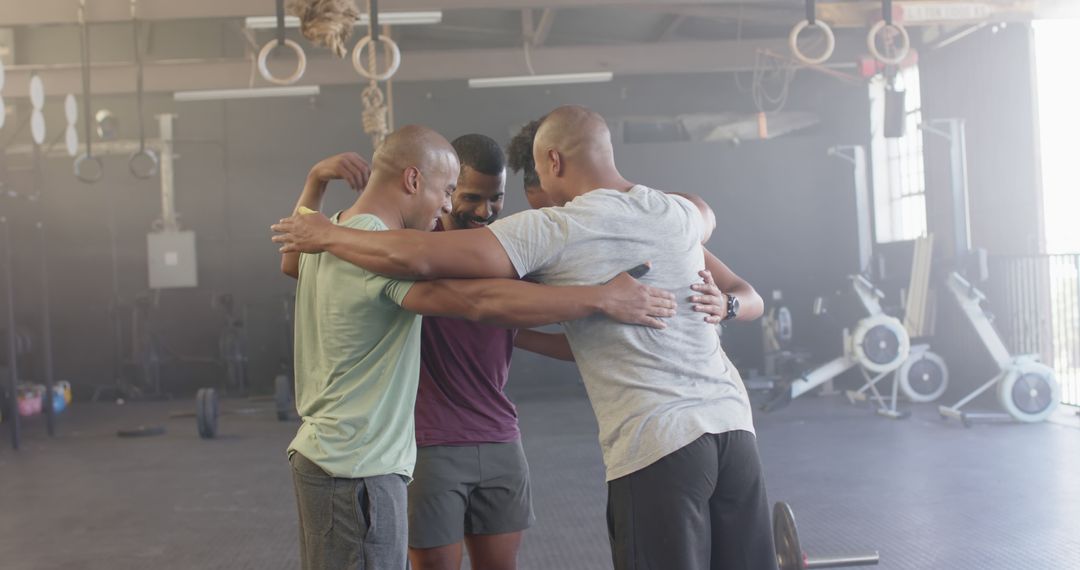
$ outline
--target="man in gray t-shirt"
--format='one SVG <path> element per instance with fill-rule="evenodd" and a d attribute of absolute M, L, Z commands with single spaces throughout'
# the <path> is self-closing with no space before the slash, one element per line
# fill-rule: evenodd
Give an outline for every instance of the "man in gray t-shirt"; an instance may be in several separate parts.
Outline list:
<path fill-rule="evenodd" d="M 756 570 L 776 568 L 768 507 L 749 403 L 740 378 L 721 348 L 715 332 L 693 305 L 700 297 L 688 297 L 664 330 L 637 330 L 589 318 L 563 323 L 598 420 L 608 483 L 608 521 L 615 569 L 644 568 L 684 569 L 721 568 Z M 287 233 L 274 238 L 288 250 L 326 251 L 369 270 L 401 278 L 472 277 L 528 277 L 546 284 L 589 284 L 602 282 L 642 259 L 652 260 L 652 269 L 642 281 L 678 293 L 706 267 L 715 275 L 729 319 L 756 319 L 762 312 L 761 296 L 701 246 L 709 225 L 695 202 L 626 181 L 615 167 L 609 130 L 600 116 L 582 107 L 562 107 L 549 114 L 538 129 L 533 153 L 542 188 L 559 207 L 517 213 L 484 229 L 450 232 L 434 240 L 420 232 L 364 233 L 339 229 L 313 216 L 292 219 L 276 228 Z"/>

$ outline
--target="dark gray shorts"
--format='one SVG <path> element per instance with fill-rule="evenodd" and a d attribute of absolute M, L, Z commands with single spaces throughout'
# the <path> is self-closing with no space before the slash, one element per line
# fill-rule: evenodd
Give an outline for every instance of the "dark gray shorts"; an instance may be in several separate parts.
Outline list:
<path fill-rule="evenodd" d="M 402 475 L 392 474 L 356 479 L 333 477 L 299 453 L 293 453 L 290 458 L 299 513 L 301 566 L 303 570 L 347 569 L 354 570 L 403 570 L 407 569 L 406 523 L 406 480 Z"/>
<path fill-rule="evenodd" d="M 608 525 L 615 570 L 776 570 L 777 565 L 764 478 L 754 435 L 746 431 L 733 431 L 720 434 L 707 434 L 645 468 L 608 483 Z"/>
<path fill-rule="evenodd" d="M 531 526 L 535 519 L 532 510 L 528 466 L 520 441 L 464 446 L 434 446 L 418 448 L 413 482 L 408 489 L 409 547 L 423 549 L 458 543 L 467 535 L 500 534 L 521 531 Z"/>

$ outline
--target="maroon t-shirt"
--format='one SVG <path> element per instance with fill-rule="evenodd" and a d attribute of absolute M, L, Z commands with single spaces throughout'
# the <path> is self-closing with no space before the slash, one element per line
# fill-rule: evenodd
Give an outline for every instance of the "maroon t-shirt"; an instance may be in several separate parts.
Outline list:
<path fill-rule="evenodd" d="M 514 441 L 520 437 L 516 408 L 503 391 L 507 382 L 516 331 L 454 318 L 424 317 L 421 334 L 421 368 L 415 410 L 416 444 L 421 447 L 437 445 L 469 445 L 481 443 L 500 443 Z M 441 220 L 434 231 L 443 231 Z"/>

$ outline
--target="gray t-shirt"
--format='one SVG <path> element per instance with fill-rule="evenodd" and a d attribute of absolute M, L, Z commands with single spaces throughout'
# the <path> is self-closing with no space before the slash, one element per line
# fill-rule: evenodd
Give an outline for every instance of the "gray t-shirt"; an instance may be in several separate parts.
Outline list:
<path fill-rule="evenodd" d="M 723 351 L 714 326 L 704 322 L 704 315 L 692 310 L 690 285 L 700 280 L 698 272 L 704 268 L 704 255 L 700 242 L 704 223 L 697 208 L 685 199 L 639 185 L 626 192 L 597 188 L 562 206 L 522 212 L 497 221 L 490 226 L 520 275 L 550 285 L 597 285 L 645 261 L 652 261 L 652 270 L 640 281 L 675 293 L 679 304 L 677 315 L 667 320 L 666 330 L 620 324 L 601 315 L 563 323 L 599 425 L 599 437 L 609 481 L 638 471 L 706 434 L 740 430 L 753 432 L 752 413 L 742 380 Z"/>

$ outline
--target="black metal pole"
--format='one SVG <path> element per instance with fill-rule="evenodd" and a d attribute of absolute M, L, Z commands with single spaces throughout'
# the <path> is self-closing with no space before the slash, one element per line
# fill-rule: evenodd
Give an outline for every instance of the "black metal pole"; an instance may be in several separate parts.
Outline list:
<path fill-rule="evenodd" d="M 39 242 L 40 272 L 40 283 L 41 329 L 43 373 L 46 391 L 43 409 L 46 415 L 47 432 L 50 437 L 55 436 L 54 376 L 51 325 L 51 311 L 48 266 L 48 254 L 44 223 L 44 206 L 42 202 L 41 184 L 42 180 L 41 163 L 41 151 L 39 145 L 34 144 L 34 172 L 35 192 L 31 199 L 36 203 L 37 220 L 35 224 Z"/>
<path fill-rule="evenodd" d="M 10 223 L 6 216 L 0 215 L 0 223 L 3 227 L 4 241 L 4 251 L 3 266 L 6 291 L 6 306 L 7 310 L 6 321 L 8 332 L 7 339 L 9 384 L 10 396 L 9 401 L 8 418 L 11 428 L 12 445 L 13 449 L 19 449 L 21 434 L 17 400 L 17 386 L 18 376 L 15 321 L 14 312 L 15 308 L 14 301 L 10 231 Z"/>

